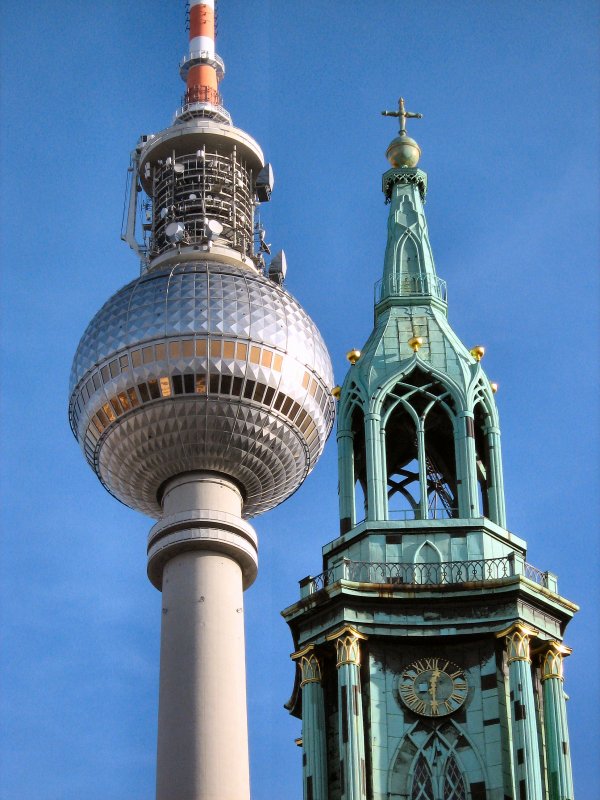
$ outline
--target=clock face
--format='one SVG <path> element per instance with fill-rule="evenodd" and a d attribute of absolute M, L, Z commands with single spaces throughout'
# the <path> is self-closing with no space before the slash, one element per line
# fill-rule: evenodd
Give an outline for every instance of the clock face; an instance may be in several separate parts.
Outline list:
<path fill-rule="evenodd" d="M 444 658 L 433 657 L 418 659 L 407 666 L 402 672 L 399 682 L 399 695 L 404 704 L 413 711 L 418 714 L 430 717 L 443 716 L 454 712 L 463 704 L 467 696 L 468 686 L 464 671 L 456 664 Z"/>

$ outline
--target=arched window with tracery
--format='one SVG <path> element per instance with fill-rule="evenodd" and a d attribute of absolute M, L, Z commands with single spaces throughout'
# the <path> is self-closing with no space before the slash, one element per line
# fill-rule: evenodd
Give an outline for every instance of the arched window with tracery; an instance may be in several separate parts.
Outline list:
<path fill-rule="evenodd" d="M 421 753 L 416 763 L 412 781 L 410 800 L 434 800 L 432 776 L 430 768 L 423 753 Z"/>
<path fill-rule="evenodd" d="M 443 800 L 467 800 L 466 788 L 463 776 L 453 755 L 451 755 L 446 762 L 443 785 Z"/>
<path fill-rule="evenodd" d="M 385 399 L 382 409 L 385 433 L 386 471 L 388 502 L 389 518 L 424 518 L 434 519 L 458 517 L 457 475 L 454 433 L 454 402 L 448 389 L 430 375 L 417 368 L 405 379 L 397 384 Z"/>

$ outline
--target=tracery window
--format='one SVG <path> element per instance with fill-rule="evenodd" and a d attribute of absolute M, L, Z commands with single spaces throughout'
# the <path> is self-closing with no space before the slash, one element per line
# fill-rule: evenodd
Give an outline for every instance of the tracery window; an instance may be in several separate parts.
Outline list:
<path fill-rule="evenodd" d="M 385 428 L 386 471 L 388 495 L 388 513 L 392 519 L 430 518 L 439 519 L 458 517 L 458 491 L 453 422 L 455 410 L 453 401 L 447 388 L 419 369 L 415 369 L 406 379 L 396 385 L 386 398 L 382 408 Z"/>
<path fill-rule="evenodd" d="M 432 780 L 431 772 L 428 764 L 423 754 L 421 754 L 418 759 L 414 772 L 410 800 L 434 800 Z"/>
<path fill-rule="evenodd" d="M 450 756 L 447 762 L 444 776 L 443 795 L 443 800 L 466 800 L 466 789 L 463 777 L 453 756 Z"/>

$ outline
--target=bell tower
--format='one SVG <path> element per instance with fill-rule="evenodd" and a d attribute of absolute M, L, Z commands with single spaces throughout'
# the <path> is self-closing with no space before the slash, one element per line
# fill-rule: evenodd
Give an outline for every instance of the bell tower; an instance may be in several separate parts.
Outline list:
<path fill-rule="evenodd" d="M 424 210 L 428 175 L 417 167 L 422 150 L 406 132 L 406 119 L 422 117 L 406 110 L 402 97 L 396 111 L 381 112 L 399 119 L 401 129 L 386 151 L 390 165 L 381 185 L 389 211 L 383 273 L 375 288 L 374 328 L 363 348 L 349 351 L 350 368 L 338 395 L 339 535 L 323 547 L 323 572 L 300 581 L 301 599 L 283 612 L 294 636 L 296 681 L 288 709 L 302 719 L 304 800 L 572 800 L 573 793 L 563 685 L 564 629 L 578 607 L 558 594 L 556 576 L 527 564 L 526 542 L 506 528 L 499 420 L 495 399 L 497 387 L 483 371 L 484 346 L 465 347 L 448 323 L 446 283 L 436 273 Z"/>

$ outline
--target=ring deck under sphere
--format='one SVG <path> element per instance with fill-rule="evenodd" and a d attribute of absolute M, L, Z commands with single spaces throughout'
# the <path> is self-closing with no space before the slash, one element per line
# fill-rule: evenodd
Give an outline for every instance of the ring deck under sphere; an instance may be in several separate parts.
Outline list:
<path fill-rule="evenodd" d="M 159 494 L 163 483 L 174 475 L 195 470 L 222 472 L 237 481 L 244 496 L 244 517 L 254 516 L 280 503 L 297 489 L 320 456 L 334 419 L 333 378 L 329 356 L 317 328 L 296 300 L 271 280 L 252 270 L 218 262 L 197 260 L 151 270 L 118 291 L 94 317 L 80 341 L 73 363 L 71 378 L 70 422 L 89 462 L 106 488 L 124 503 L 156 518 L 161 515 Z"/>

